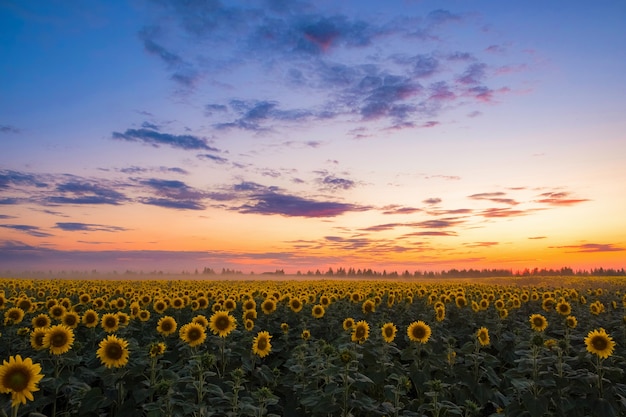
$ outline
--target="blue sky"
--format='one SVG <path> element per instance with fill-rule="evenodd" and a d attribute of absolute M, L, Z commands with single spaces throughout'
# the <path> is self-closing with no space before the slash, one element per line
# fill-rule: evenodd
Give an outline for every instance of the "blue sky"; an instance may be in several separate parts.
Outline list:
<path fill-rule="evenodd" d="M 149 0 L 121 2 L 1 2 L 0 127 L 0 270 L 57 269 L 180 270 L 206 266 L 251 271 L 359 266 L 381 269 L 509 268 L 623 266 L 626 198 L 621 187 L 626 179 L 626 122 L 622 115 L 626 100 L 625 4 L 621 2 L 495 2 L 479 1 L 305 2 L 273 1 L 243 2 Z"/>

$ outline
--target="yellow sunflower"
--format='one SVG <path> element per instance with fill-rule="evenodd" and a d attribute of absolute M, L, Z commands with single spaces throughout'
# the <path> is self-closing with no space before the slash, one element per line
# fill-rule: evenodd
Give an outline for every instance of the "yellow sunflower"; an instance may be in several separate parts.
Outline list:
<path fill-rule="evenodd" d="M 38 327 L 33 330 L 30 335 L 30 341 L 31 347 L 36 350 L 41 350 L 46 349 L 46 345 L 44 343 L 44 337 L 48 328 Z"/>
<path fill-rule="evenodd" d="M 173 317 L 169 316 L 165 316 L 160 318 L 157 324 L 157 332 L 163 335 L 163 336 L 167 336 L 172 334 L 176 331 L 177 327 L 176 321 Z"/>
<path fill-rule="evenodd" d="M 357 322 L 356 322 L 352 329 L 351 341 L 355 342 L 364 343 L 369 337 L 369 332 L 370 330 L 369 325 L 366 321 L 362 320 Z"/>
<path fill-rule="evenodd" d="M 268 355 L 271 351 L 271 345 L 270 340 L 272 336 L 266 331 L 260 331 L 257 335 L 253 340 L 252 345 L 252 352 L 262 358 Z"/>
<path fill-rule="evenodd" d="M 312 316 L 315 318 L 321 318 L 324 316 L 325 312 L 324 306 L 320 304 L 316 304 L 312 309 Z"/>
<path fill-rule="evenodd" d="M 229 298 L 229 299 L 224 300 L 223 306 L 223 310 L 228 311 L 232 311 L 236 309 L 237 308 L 237 304 L 235 300 Z"/>
<path fill-rule="evenodd" d="M 371 313 L 375 312 L 376 309 L 376 305 L 374 301 L 370 299 L 367 300 L 362 303 L 362 312 L 365 314 Z"/>
<path fill-rule="evenodd" d="M 33 328 L 46 328 L 51 326 L 51 321 L 50 317 L 46 314 L 42 313 L 32 319 L 32 324 Z"/>
<path fill-rule="evenodd" d="M 109 368 L 113 367 L 117 368 L 125 366 L 129 360 L 128 342 L 125 340 L 114 335 L 108 335 L 106 339 L 102 340 L 99 344 L 99 348 L 96 353 L 102 364 Z"/>
<path fill-rule="evenodd" d="M 395 338 L 397 330 L 397 328 L 393 323 L 389 322 L 383 325 L 381 329 L 383 339 L 388 343 L 391 343 Z"/>
<path fill-rule="evenodd" d="M 559 314 L 563 316 L 567 316 L 571 314 L 571 305 L 566 301 L 559 301 L 556 306 L 556 310 Z"/>
<path fill-rule="evenodd" d="M 93 328 L 97 326 L 99 322 L 99 317 L 98 313 L 94 310 L 92 309 L 88 309 L 90 310 L 85 311 L 83 315 L 81 320 L 84 325 L 89 328 Z"/>
<path fill-rule="evenodd" d="M 462 295 L 458 295 L 455 299 L 455 303 L 458 308 L 463 308 L 468 305 L 467 300 L 464 295 Z"/>
<path fill-rule="evenodd" d="M 192 322 L 182 326 L 179 332 L 180 338 L 190 346 L 193 347 L 197 346 L 201 344 L 206 340 L 206 336 L 205 327 L 198 323 Z"/>
<path fill-rule="evenodd" d="M 295 298 L 295 297 L 290 299 L 289 304 L 290 309 L 294 312 L 297 313 L 301 311 L 303 307 L 303 303 L 299 298 Z"/>
<path fill-rule="evenodd" d="M 424 344 L 428 341 L 430 337 L 432 332 L 430 326 L 424 322 L 420 320 L 421 321 L 412 322 L 407 329 L 407 334 L 410 341 L 414 342 L 418 342 Z"/>
<path fill-rule="evenodd" d="M 49 310 L 49 315 L 53 318 L 57 320 L 61 320 L 62 316 L 66 313 L 66 309 L 63 305 L 59 304 L 54 304 Z"/>
<path fill-rule="evenodd" d="M 477 331 L 476 336 L 481 346 L 488 346 L 490 343 L 490 338 L 488 329 L 486 327 L 482 327 Z"/>
<path fill-rule="evenodd" d="M 80 321 L 80 317 L 79 316 L 76 312 L 70 311 L 69 310 L 62 318 L 62 324 L 72 329 L 76 328 L 78 325 Z"/>
<path fill-rule="evenodd" d="M 9 356 L 9 363 L 5 359 L 0 367 L 0 393 L 10 393 L 12 398 L 12 406 L 16 408 L 20 404 L 26 404 L 27 400 L 34 400 L 33 392 L 38 391 L 38 383 L 45 376 L 41 374 L 41 365 L 33 363 L 31 358 L 22 359 L 21 355 Z"/>
<path fill-rule="evenodd" d="M 119 318 L 117 314 L 113 313 L 107 313 L 102 316 L 101 321 L 101 326 L 105 332 L 110 333 L 116 332 L 119 328 Z"/>
<path fill-rule="evenodd" d="M 265 300 L 264 300 L 262 304 L 261 303 L 261 308 L 264 314 L 269 314 L 273 313 L 276 309 L 276 303 L 274 299 L 269 298 Z"/>
<path fill-rule="evenodd" d="M 160 356 L 164 354 L 166 350 L 166 346 L 165 343 L 161 342 L 155 342 L 150 345 L 149 352 L 150 357 L 153 358 Z"/>
<path fill-rule="evenodd" d="M 254 320 L 250 319 L 244 319 L 244 327 L 247 331 L 251 331 L 254 329 L 255 325 L 255 324 Z"/>
<path fill-rule="evenodd" d="M 548 326 L 548 322 L 546 318 L 542 315 L 540 314 L 534 314 L 530 316 L 530 322 L 532 330 L 540 332 L 544 331 L 547 327 Z"/>
<path fill-rule="evenodd" d="M 282 323 L 281 324 L 281 329 L 285 335 L 286 334 L 287 334 L 289 330 L 289 324 L 284 322 Z"/>
<path fill-rule="evenodd" d="M 151 315 L 150 311 L 142 309 L 140 309 L 137 316 L 141 322 L 145 322 L 149 320 Z"/>
<path fill-rule="evenodd" d="M 209 322 L 209 326 L 212 332 L 220 337 L 227 337 L 236 327 L 236 319 L 227 312 L 225 311 L 217 311 L 211 315 Z M 267 299 L 263 304 L 267 303 Z M 274 306 L 275 309 L 275 303 Z"/>
<path fill-rule="evenodd" d="M 7 325 L 17 324 L 21 322 L 23 319 L 25 314 L 23 310 L 21 308 L 17 307 L 13 307 L 8 309 L 5 313 L 4 318 L 4 324 Z"/>
<path fill-rule="evenodd" d="M 611 336 L 609 336 L 603 328 L 599 328 L 589 332 L 587 336 L 584 340 L 586 346 L 586 350 L 591 353 L 596 355 L 600 358 L 605 359 L 612 355 L 615 344 Z"/>
<path fill-rule="evenodd" d="M 257 319 L 257 311 L 255 310 L 245 310 L 242 316 L 243 321 L 248 320 L 253 320 Z"/>
<path fill-rule="evenodd" d="M 209 322 L 207 318 L 203 315 L 196 315 L 192 320 L 193 323 L 196 323 L 201 325 L 202 327 L 207 328 L 209 324 Z"/>
<path fill-rule="evenodd" d="M 163 300 L 156 300 L 153 304 L 153 308 L 155 312 L 161 314 L 167 310 L 168 306 L 166 302 Z"/>
<path fill-rule="evenodd" d="M 577 327 L 578 323 L 577 319 L 575 316 L 571 316 L 571 315 L 567 317 L 566 318 L 566 323 L 567 327 L 572 328 L 573 328 Z"/>
<path fill-rule="evenodd" d="M 445 307 L 440 307 L 435 309 L 435 317 L 438 322 L 440 322 L 444 320 L 446 315 L 446 312 Z"/>
<path fill-rule="evenodd" d="M 63 325 L 56 325 L 47 329 L 43 339 L 43 345 L 50 350 L 51 353 L 55 355 L 59 355 L 69 351 L 74 341 L 74 333 L 71 329 Z"/>
<path fill-rule="evenodd" d="M 343 322 L 343 329 L 347 331 L 352 329 L 354 327 L 355 323 L 354 319 L 352 318 L 346 318 Z"/>
<path fill-rule="evenodd" d="M 304 329 L 301 334 L 301 338 L 306 341 L 310 339 L 311 335 L 310 330 L 306 329 Z"/>

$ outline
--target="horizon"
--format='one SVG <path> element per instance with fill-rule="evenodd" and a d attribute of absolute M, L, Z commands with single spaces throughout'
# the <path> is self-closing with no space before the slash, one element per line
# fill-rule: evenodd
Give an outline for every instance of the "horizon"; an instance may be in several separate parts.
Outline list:
<path fill-rule="evenodd" d="M 244 272 L 277 270 L 302 271 L 343 267 L 395 271 L 481 269 L 621 269 L 626 265 L 626 119 L 626 55 L 621 40 L 626 38 L 626 2 L 526 2 L 522 5 L 476 1 L 409 1 L 286 2 L 279 0 L 191 2 L 141 0 L 128 2 L 52 3 L 39 4 L 8 1 L 0 5 L 3 98 L 0 102 L 0 271 L 71 270 L 159 270 L 171 272 L 208 267 Z"/>

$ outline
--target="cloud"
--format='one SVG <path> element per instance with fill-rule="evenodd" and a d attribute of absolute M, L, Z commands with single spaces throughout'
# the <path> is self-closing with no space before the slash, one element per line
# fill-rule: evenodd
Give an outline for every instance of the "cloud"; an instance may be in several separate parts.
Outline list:
<path fill-rule="evenodd" d="M 143 204 L 156 206 L 166 208 L 186 210 L 204 210 L 206 207 L 202 204 L 200 202 L 188 200 L 175 200 L 163 198 L 140 198 L 139 201 Z"/>
<path fill-rule="evenodd" d="M 224 164 L 228 162 L 228 159 L 211 154 L 199 154 L 195 156 L 199 159 L 205 160 L 209 160 L 215 162 L 219 164 Z"/>
<path fill-rule="evenodd" d="M 270 192 L 259 194 L 254 194 L 251 196 L 252 202 L 239 207 L 240 213 L 249 213 L 269 215 L 277 214 L 290 217 L 310 217 L 314 218 L 323 217 L 335 217 L 348 212 L 363 211 L 367 210 L 368 208 L 351 204 L 328 201 L 318 201 L 290 195 Z"/>
<path fill-rule="evenodd" d="M 357 186 L 356 185 L 355 181 L 349 179 L 343 178 L 338 177 L 325 171 L 317 171 L 316 173 L 321 175 L 316 181 L 320 186 L 324 190 L 334 191 L 343 190 L 349 190 Z"/>
<path fill-rule="evenodd" d="M 469 247 L 489 247 L 499 245 L 499 242 L 491 241 L 487 241 L 485 242 L 480 242 L 464 243 L 464 246 Z"/>
<path fill-rule="evenodd" d="M 37 237 L 50 237 L 55 235 L 45 232 L 41 231 L 40 227 L 30 225 L 12 224 L 4 224 L 0 226 L 0 227 L 20 231 L 32 236 Z"/>
<path fill-rule="evenodd" d="M 280 109 L 278 101 L 256 100 L 231 100 L 229 103 L 229 109 L 240 117 L 238 117 L 232 121 L 220 123 L 216 123 L 214 127 L 220 130 L 235 128 L 254 131 L 265 131 L 271 129 L 263 125 L 278 121 L 283 122 L 293 122 L 304 121 L 316 115 L 312 110 L 300 109 L 290 109 L 286 110 Z"/>
<path fill-rule="evenodd" d="M 57 222 L 55 227 L 64 231 L 94 231 L 117 232 L 130 230 L 123 227 L 94 224 L 75 222 Z"/>
<path fill-rule="evenodd" d="M 403 207 L 393 206 L 389 206 L 382 209 L 384 210 L 382 213 L 387 215 L 392 214 L 411 214 L 416 213 L 422 211 L 421 209 L 412 207 Z"/>
<path fill-rule="evenodd" d="M 428 199 L 421 201 L 425 204 L 430 205 L 434 205 L 438 204 L 442 202 L 442 199 L 440 198 L 428 198 Z"/>
<path fill-rule="evenodd" d="M 150 178 L 151 179 L 138 180 L 139 184 L 145 186 L 149 192 L 153 193 L 156 197 L 143 197 L 138 200 L 143 204 L 159 206 L 166 208 L 180 209 L 201 210 L 205 208 L 202 200 L 207 197 L 206 193 L 193 188 L 181 181 Z"/>
<path fill-rule="evenodd" d="M 76 180 L 58 184 L 55 189 L 56 192 L 64 193 L 64 195 L 51 196 L 46 198 L 47 202 L 55 204 L 64 204 L 97 205 L 104 204 L 115 205 L 119 205 L 129 200 L 125 195 L 112 189 L 96 183 Z"/>
<path fill-rule="evenodd" d="M 476 200 L 485 200 L 497 203 L 512 205 L 518 205 L 519 203 L 513 199 L 509 198 L 503 198 L 507 194 L 503 192 L 493 192 L 489 193 L 482 193 L 474 194 L 467 197 Z"/>
<path fill-rule="evenodd" d="M 534 209 L 524 210 L 513 210 L 509 208 L 491 208 L 483 210 L 478 214 L 486 218 L 500 218 L 509 217 L 524 216 L 536 211 L 538 211 Z"/>
<path fill-rule="evenodd" d="M 157 131 L 141 128 L 143 129 L 128 129 L 123 133 L 113 132 L 112 138 L 118 140 L 122 140 L 130 142 L 140 142 L 157 147 L 163 145 L 186 150 L 203 150 L 219 152 L 219 150 L 208 145 L 206 140 L 196 136 L 190 135 L 178 135 L 163 133 Z"/>
<path fill-rule="evenodd" d="M 443 237 L 450 236 L 458 236 L 456 232 L 448 231 L 422 231 L 418 232 L 415 232 L 403 235 L 403 236 L 407 237 L 418 236 L 445 236 Z"/>
<path fill-rule="evenodd" d="M 591 201 L 587 199 L 580 199 L 570 198 L 570 193 L 566 192 L 548 192 L 540 194 L 540 198 L 537 202 L 551 205 L 560 206 L 568 206 L 584 202 Z"/>
<path fill-rule="evenodd" d="M 549 246 L 549 248 L 570 249 L 574 249 L 568 252 L 581 253 L 592 253 L 607 252 L 626 251 L 626 248 L 619 247 L 612 244 L 606 244 L 589 243 L 585 244 L 576 245 L 556 246 Z"/>
<path fill-rule="evenodd" d="M 370 232 L 376 232 L 390 230 L 400 227 L 418 228 L 435 229 L 441 229 L 455 226 L 462 223 L 462 220 L 450 219 L 438 219 L 434 220 L 427 220 L 419 222 L 391 223 L 376 225 L 361 229 L 359 230 Z"/>
<path fill-rule="evenodd" d="M 0 124 L 0 133 L 5 134 L 17 134 L 21 133 L 21 130 L 18 128 L 14 126 L 10 125 Z"/>
<path fill-rule="evenodd" d="M 156 172 L 165 174 L 169 174 L 171 173 L 175 174 L 188 175 L 190 172 L 182 168 L 176 167 L 167 167 L 163 166 L 157 167 L 153 167 L 145 168 L 147 167 L 130 166 L 132 167 L 122 168 L 118 171 L 127 174 L 137 174 L 149 172 Z"/>
<path fill-rule="evenodd" d="M 528 237 L 528 239 L 533 240 L 537 240 L 544 239 L 548 238 L 545 236 L 534 236 L 532 237 Z"/>
<path fill-rule="evenodd" d="M 39 188 L 44 188 L 49 185 L 36 175 L 10 170 L 0 170 L 0 190 L 10 188 L 10 186 L 33 186 Z"/>

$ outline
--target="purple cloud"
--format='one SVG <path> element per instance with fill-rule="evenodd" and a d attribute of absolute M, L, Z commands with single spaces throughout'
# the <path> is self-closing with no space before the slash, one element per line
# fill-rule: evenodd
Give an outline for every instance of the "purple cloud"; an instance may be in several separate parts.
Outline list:
<path fill-rule="evenodd" d="M 69 204 L 92 205 L 108 204 L 111 205 L 118 205 L 129 200 L 124 194 L 99 184 L 92 182 L 83 182 L 78 180 L 62 183 L 57 185 L 55 190 L 65 195 L 50 196 L 45 201 L 55 204 Z"/>
<path fill-rule="evenodd" d="M 30 225 L 12 224 L 2 224 L 0 227 L 20 231 L 32 236 L 37 237 L 49 237 L 55 235 L 45 232 L 41 231 L 40 227 Z"/>
<path fill-rule="evenodd" d="M 130 142 L 139 142 L 156 147 L 163 145 L 186 150 L 203 150 L 219 152 L 219 150 L 208 145 L 206 140 L 192 135 L 178 135 L 162 133 L 153 130 L 143 129 L 128 129 L 123 133 L 113 132 L 112 138 L 118 140 L 122 140 Z"/>
<path fill-rule="evenodd" d="M 129 230 L 129 229 L 123 227 L 94 224 L 75 222 L 57 222 L 55 227 L 64 231 L 94 231 L 117 232 Z"/>
<path fill-rule="evenodd" d="M 590 253 L 609 252 L 626 251 L 626 248 L 619 247 L 612 244 L 605 244 L 590 243 L 586 244 L 575 245 L 557 246 L 551 246 L 548 248 L 570 249 L 574 249 L 569 252 L 581 253 Z"/>
<path fill-rule="evenodd" d="M 295 196 L 268 192 L 270 193 L 256 194 L 251 196 L 253 203 L 244 205 L 238 208 L 241 213 L 249 213 L 270 215 L 275 214 L 292 217 L 335 217 L 348 212 L 364 211 L 368 208 L 351 204 L 327 201 L 316 201 Z"/>

